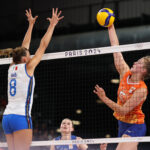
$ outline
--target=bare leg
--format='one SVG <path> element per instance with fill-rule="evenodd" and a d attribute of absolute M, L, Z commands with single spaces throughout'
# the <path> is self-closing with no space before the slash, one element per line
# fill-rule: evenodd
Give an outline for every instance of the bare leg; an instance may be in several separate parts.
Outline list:
<path fill-rule="evenodd" d="M 29 150 L 30 149 L 30 145 L 32 141 L 32 129 L 23 129 L 25 130 L 20 130 L 13 133 L 14 134 L 14 138 L 15 150 Z"/>
<path fill-rule="evenodd" d="M 14 139 L 13 134 L 6 134 L 6 136 L 5 134 L 8 146 L 8 150 L 15 150 L 14 143 Z"/>
<path fill-rule="evenodd" d="M 119 143 L 116 149 L 117 150 L 137 150 L 138 142 L 129 143 L 131 142 L 127 143 Z M 129 136 L 124 134 L 122 137 L 131 137 Z"/>

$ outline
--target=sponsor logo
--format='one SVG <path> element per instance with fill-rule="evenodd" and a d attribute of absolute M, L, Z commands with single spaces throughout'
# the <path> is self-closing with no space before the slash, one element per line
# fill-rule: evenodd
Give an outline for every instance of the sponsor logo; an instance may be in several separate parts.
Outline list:
<path fill-rule="evenodd" d="M 136 89 L 135 87 L 131 87 L 129 90 L 129 93 L 133 93 Z"/>
<path fill-rule="evenodd" d="M 99 49 L 87 49 L 83 50 L 77 50 L 69 51 L 65 51 L 65 57 L 69 57 L 82 56 L 90 55 L 99 54 L 101 53 L 101 50 Z"/>
<path fill-rule="evenodd" d="M 18 77 L 17 76 L 17 73 L 11 73 L 11 77 L 14 78 Z"/>

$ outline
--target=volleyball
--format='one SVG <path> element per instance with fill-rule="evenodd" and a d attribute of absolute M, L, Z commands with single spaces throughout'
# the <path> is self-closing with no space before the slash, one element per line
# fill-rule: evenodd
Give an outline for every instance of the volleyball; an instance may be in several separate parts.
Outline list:
<path fill-rule="evenodd" d="M 115 17 L 114 12 L 110 9 L 108 8 L 104 8 L 100 10 L 99 11 L 97 14 L 97 20 L 100 25 L 104 27 L 109 27 L 114 23 Z"/>

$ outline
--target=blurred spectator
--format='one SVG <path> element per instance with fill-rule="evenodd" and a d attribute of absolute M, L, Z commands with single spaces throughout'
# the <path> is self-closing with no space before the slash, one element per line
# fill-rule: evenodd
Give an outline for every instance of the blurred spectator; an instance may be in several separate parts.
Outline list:
<path fill-rule="evenodd" d="M 51 129 L 49 132 L 48 137 L 49 140 L 52 140 L 57 136 L 55 130 Z"/>

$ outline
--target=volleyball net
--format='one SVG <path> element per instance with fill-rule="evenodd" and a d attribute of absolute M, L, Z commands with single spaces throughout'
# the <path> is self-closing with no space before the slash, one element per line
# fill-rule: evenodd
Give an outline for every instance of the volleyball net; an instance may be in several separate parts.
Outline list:
<path fill-rule="evenodd" d="M 122 52 L 125 60 L 129 66 L 132 66 L 133 62 L 146 55 L 150 55 L 150 42 L 143 43 L 139 43 L 124 45 L 109 47 L 94 48 L 77 50 L 72 50 L 61 52 L 44 54 L 41 62 L 36 69 L 35 73 L 36 87 L 35 85 L 34 99 L 32 111 L 33 129 L 33 136 L 32 149 L 38 149 L 49 149 L 49 145 L 89 144 L 90 149 L 98 149 L 100 143 L 109 143 L 132 142 L 137 142 L 148 145 L 150 141 L 150 128 L 149 130 L 150 123 L 149 119 L 150 115 L 149 108 L 149 96 L 144 104 L 143 109 L 146 117 L 147 131 L 147 136 L 143 137 L 125 138 L 116 138 L 118 129 L 117 120 L 113 116 L 113 111 L 109 108 L 101 101 L 98 98 L 93 92 L 94 87 L 97 83 L 104 88 L 107 95 L 112 100 L 116 101 L 117 97 L 117 91 L 119 84 L 119 75 L 114 67 L 113 56 L 113 52 Z M 1 74 L 0 81 L 1 85 L 0 87 L 1 95 L 0 93 L 1 103 L 0 102 L 1 109 L 1 116 L 6 104 L 7 98 L 7 75 L 8 67 L 12 60 L 12 58 L 0 58 L 0 65 Z M 83 140 L 51 141 L 60 134 L 59 131 L 61 120 L 65 118 L 69 118 L 73 121 L 75 129 L 73 134 L 83 138 Z M 0 127 L 0 147 L 7 147 L 6 141 L 3 132 L 2 127 Z M 147 85 L 149 89 L 149 84 L 147 84 Z"/>

